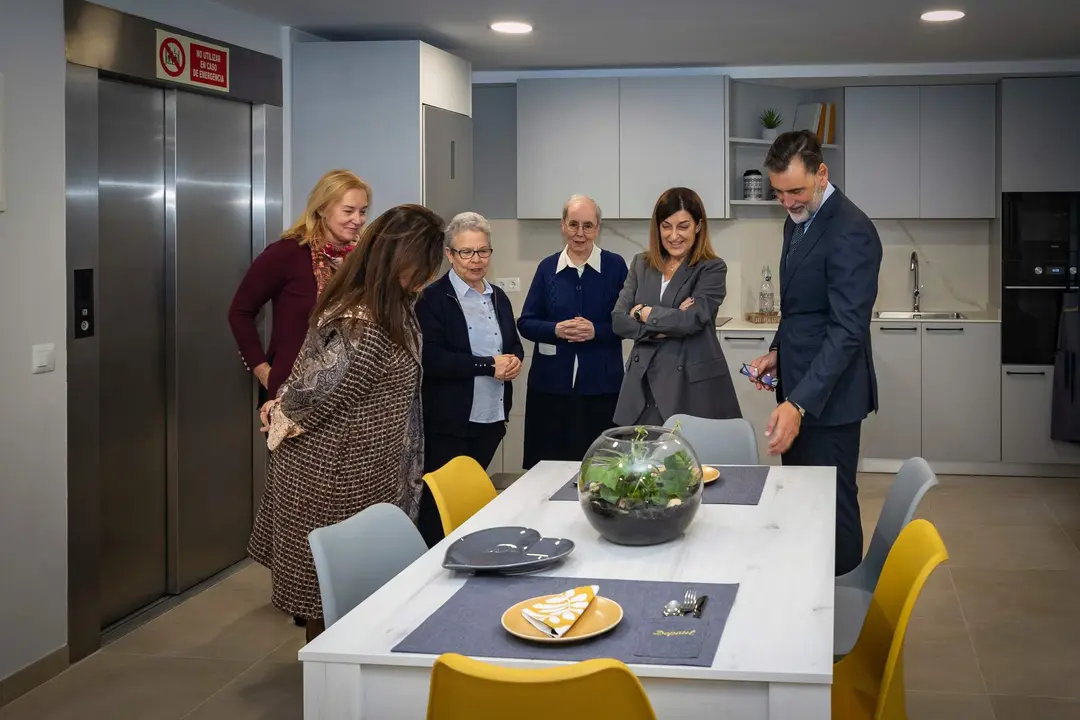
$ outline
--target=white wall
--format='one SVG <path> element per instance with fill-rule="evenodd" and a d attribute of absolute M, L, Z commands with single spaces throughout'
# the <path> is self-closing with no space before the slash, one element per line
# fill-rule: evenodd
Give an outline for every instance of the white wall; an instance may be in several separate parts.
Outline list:
<path fill-rule="evenodd" d="M 0 509 L 0 619 L 0 679 L 66 644 L 66 526 L 65 237 L 64 94 L 65 72 L 62 0 L 0 0 L 0 71 L 5 77 L 4 119 L 7 210 L 0 214 Z M 32 344 L 56 343 L 56 373 L 35 376 L 30 373 Z"/>
<path fill-rule="evenodd" d="M 0 71 L 5 77 L 5 174 L 8 198 L 7 211 L 0 214 L 0 381 L 0 619 L 0 680 L 66 645 L 67 566 L 66 561 L 66 292 L 64 108 L 65 74 L 63 0 L 0 0 Z M 203 0 L 97 0 L 104 5 L 281 58 L 288 36 L 279 26 Z M 32 344 L 55 343 L 56 373 L 35 376 L 30 373 Z"/>

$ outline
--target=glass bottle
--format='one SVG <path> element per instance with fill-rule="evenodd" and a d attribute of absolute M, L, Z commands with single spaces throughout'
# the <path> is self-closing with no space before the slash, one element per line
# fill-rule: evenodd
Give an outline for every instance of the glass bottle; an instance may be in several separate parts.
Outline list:
<path fill-rule="evenodd" d="M 767 264 L 762 269 L 762 281 L 759 293 L 759 312 L 764 313 L 773 313 L 775 310 L 775 295 L 772 280 L 771 270 Z"/>

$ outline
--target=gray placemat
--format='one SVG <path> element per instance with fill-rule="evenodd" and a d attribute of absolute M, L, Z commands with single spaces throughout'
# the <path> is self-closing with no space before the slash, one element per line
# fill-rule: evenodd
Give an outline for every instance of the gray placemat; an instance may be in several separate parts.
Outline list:
<path fill-rule="evenodd" d="M 437 655 L 452 652 L 474 657 L 577 661 L 598 657 L 614 658 L 626 663 L 676 665 L 711 666 L 738 590 L 738 584 L 685 583 L 535 576 L 531 577 L 472 577 L 449 599 L 391 651 Z M 566 644 L 534 643 L 514 637 L 502 627 L 501 617 L 508 608 L 529 598 L 558 593 L 580 586 L 599 585 L 600 595 L 617 601 L 624 610 L 624 618 L 615 629 L 601 636 Z M 665 618 L 662 612 L 665 602 L 674 599 L 681 600 L 688 588 L 708 597 L 700 620 L 688 616 Z M 686 636 L 687 626 L 696 633 L 691 639 Z M 670 628 L 670 634 L 656 631 Z"/>
<path fill-rule="evenodd" d="M 769 466 L 714 466 L 720 470 L 720 478 L 704 487 L 702 495 L 702 503 L 709 504 L 757 505 L 760 500 L 769 470 Z M 578 476 L 576 472 L 572 479 L 548 499 L 554 501 L 577 501 L 579 497 L 576 485 Z"/>

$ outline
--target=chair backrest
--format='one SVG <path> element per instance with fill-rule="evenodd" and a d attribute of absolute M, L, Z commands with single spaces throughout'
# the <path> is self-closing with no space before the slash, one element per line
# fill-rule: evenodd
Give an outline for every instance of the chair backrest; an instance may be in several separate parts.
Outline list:
<path fill-rule="evenodd" d="M 440 514 L 444 535 L 448 535 L 485 505 L 497 496 L 497 491 L 483 467 L 473 458 L 466 456 L 457 456 L 437 470 L 422 476 L 431 491 Z"/>
<path fill-rule="evenodd" d="M 313 531 L 308 535 L 320 588 L 325 627 L 329 627 L 426 552 L 428 548 L 420 533 L 406 514 L 395 505 L 382 503 L 370 506 L 345 521 Z"/>
<path fill-rule="evenodd" d="M 547 720 L 554 717 L 597 718 L 617 718 L 621 720 L 656 720 L 656 715 L 638 678 L 620 661 L 609 659 L 593 659 L 568 665 L 535 669 L 508 668 L 492 665 L 457 654 L 445 654 L 436 659 L 431 675 L 427 720 Z"/>
<path fill-rule="evenodd" d="M 833 716 L 856 720 L 863 717 L 878 720 L 906 719 L 905 710 L 903 674 L 903 653 L 906 631 L 917 600 L 931 572 L 948 558 L 947 550 L 936 528 L 927 520 L 917 518 L 904 527 L 890 550 L 875 590 L 859 637 L 851 652 L 834 666 L 833 699 Z"/>
<path fill-rule="evenodd" d="M 710 419 L 681 414 L 677 414 L 670 417 L 665 423 L 664 427 L 671 428 L 679 427 L 678 432 L 689 442 L 702 464 L 719 465 L 760 465 L 759 451 L 755 431 L 751 423 L 744 418 L 724 419 Z"/>
<path fill-rule="evenodd" d="M 913 518 L 923 497 L 930 488 L 938 485 L 938 479 L 926 460 L 920 457 L 913 457 L 904 462 L 891 485 L 877 522 L 867 553 L 860 565 L 859 585 L 868 592 L 873 592 L 891 548 L 902 530 Z"/>

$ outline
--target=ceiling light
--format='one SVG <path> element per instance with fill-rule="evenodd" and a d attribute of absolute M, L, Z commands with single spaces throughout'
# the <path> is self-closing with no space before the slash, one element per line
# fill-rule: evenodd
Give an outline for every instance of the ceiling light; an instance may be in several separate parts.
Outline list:
<path fill-rule="evenodd" d="M 936 10 L 926 12 L 921 15 L 922 20 L 930 22 L 944 22 L 958 20 L 965 16 L 964 12 L 957 10 Z"/>
<path fill-rule="evenodd" d="M 491 24 L 491 29 L 497 32 L 509 34 L 525 34 L 531 32 L 533 28 L 530 24 L 522 22 L 508 21 L 496 22 Z"/>

